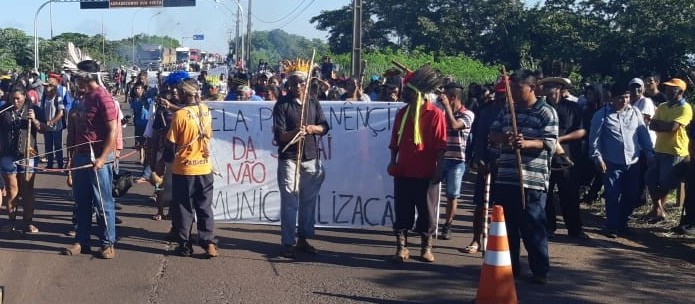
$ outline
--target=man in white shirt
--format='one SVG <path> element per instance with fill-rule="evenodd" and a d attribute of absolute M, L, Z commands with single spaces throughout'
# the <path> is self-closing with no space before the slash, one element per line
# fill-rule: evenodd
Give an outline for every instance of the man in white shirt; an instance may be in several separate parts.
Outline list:
<path fill-rule="evenodd" d="M 652 99 L 648 97 L 644 96 L 645 85 L 642 79 L 638 78 L 633 78 L 628 84 L 630 96 L 630 103 L 640 111 L 643 115 L 645 125 L 649 126 L 649 122 L 650 122 L 655 113 L 656 107 Z M 656 132 L 650 129 L 649 133 L 653 144 L 656 139 Z"/>
<path fill-rule="evenodd" d="M 645 84 L 643 80 L 639 78 L 633 78 L 628 84 L 628 88 L 630 99 L 630 104 L 642 114 L 644 125 L 649 129 L 648 133 L 651 140 L 652 146 L 656 141 L 656 132 L 650 129 L 649 128 L 649 124 L 654 115 L 655 115 L 656 107 L 652 99 L 648 97 L 644 96 L 645 88 Z M 647 204 L 647 193 L 645 185 L 645 181 L 644 172 L 646 172 L 648 167 L 646 155 L 641 155 L 639 162 L 640 172 L 643 172 L 641 178 L 640 177 L 638 187 L 640 195 L 639 201 L 639 205 Z"/>

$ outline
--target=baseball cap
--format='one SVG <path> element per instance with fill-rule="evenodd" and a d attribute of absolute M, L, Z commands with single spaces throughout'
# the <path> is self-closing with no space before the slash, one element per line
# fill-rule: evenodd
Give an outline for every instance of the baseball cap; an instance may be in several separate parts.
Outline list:
<path fill-rule="evenodd" d="M 687 87 L 686 83 L 682 80 L 678 78 L 673 78 L 665 82 L 661 83 L 666 86 L 678 87 L 679 88 L 683 91 L 684 91 L 688 88 Z"/>
<path fill-rule="evenodd" d="M 237 92 L 251 93 L 250 92 L 252 91 L 250 87 L 246 85 L 241 85 L 237 87 Z"/>
<path fill-rule="evenodd" d="M 643 87 L 645 85 L 644 82 L 641 78 L 633 78 L 628 84 L 628 86 L 634 84 L 638 84 L 638 85 Z"/>

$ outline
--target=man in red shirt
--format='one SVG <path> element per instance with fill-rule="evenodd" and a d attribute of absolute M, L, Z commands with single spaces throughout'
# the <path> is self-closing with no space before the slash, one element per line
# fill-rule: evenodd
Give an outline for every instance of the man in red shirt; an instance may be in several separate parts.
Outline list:
<path fill-rule="evenodd" d="M 409 251 L 407 247 L 407 232 L 411 229 L 422 236 L 421 251 L 421 258 L 427 262 L 434 262 L 434 257 L 432 253 L 432 237 L 436 230 L 436 221 L 438 201 L 428 201 L 428 192 L 432 184 L 438 184 L 441 178 L 443 156 L 446 149 L 446 126 L 444 113 L 432 103 L 424 98 L 425 94 L 431 92 L 439 86 L 441 82 L 436 73 L 430 66 L 426 65 L 406 76 L 404 81 L 403 100 L 407 105 L 397 113 L 389 147 L 391 151 L 391 160 L 388 166 L 388 173 L 394 177 L 395 213 L 396 217 L 393 228 L 397 238 L 397 251 L 393 258 L 394 261 L 403 262 L 409 258 Z M 416 208 L 418 216 L 415 223 L 415 214 Z"/>
<path fill-rule="evenodd" d="M 98 256 L 105 259 L 111 259 L 115 257 L 114 245 L 116 240 L 115 229 L 115 211 L 114 200 L 112 196 L 112 163 L 116 146 L 118 111 L 116 104 L 107 90 L 97 82 L 97 77 L 93 72 L 77 81 L 78 85 L 86 87 L 86 95 L 76 110 L 76 122 L 69 125 L 70 139 L 67 146 L 72 147 L 72 168 L 92 164 L 92 168 L 72 171 L 73 183 L 73 193 L 77 208 L 77 227 L 74 244 L 61 252 L 66 255 L 74 255 L 91 252 L 89 241 L 91 233 L 92 219 L 92 210 L 96 210 L 98 228 L 97 233 L 101 243 L 101 250 Z"/>

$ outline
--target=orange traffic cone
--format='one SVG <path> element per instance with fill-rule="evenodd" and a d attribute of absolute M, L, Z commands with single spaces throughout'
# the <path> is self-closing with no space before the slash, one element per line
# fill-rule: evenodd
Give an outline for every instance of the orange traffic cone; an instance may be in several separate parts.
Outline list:
<path fill-rule="evenodd" d="M 484 254 L 484 263 L 482 269 L 475 304 L 514 304 L 518 303 L 514 280 L 506 228 L 503 209 L 500 205 L 494 205 L 492 216 L 492 221 L 489 232 L 489 236 L 487 249 Z"/>

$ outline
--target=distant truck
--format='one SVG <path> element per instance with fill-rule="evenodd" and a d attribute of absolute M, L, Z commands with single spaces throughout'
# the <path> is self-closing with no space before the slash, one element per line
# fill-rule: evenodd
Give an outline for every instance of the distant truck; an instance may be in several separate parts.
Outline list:
<path fill-rule="evenodd" d="M 175 64 L 176 66 L 175 70 L 182 70 L 189 71 L 190 69 L 190 60 L 191 62 L 190 55 L 190 49 L 187 47 L 179 47 L 175 49 L 176 56 L 176 60 Z"/>
<path fill-rule="evenodd" d="M 159 70 L 162 64 L 163 54 L 162 45 L 146 44 L 142 44 L 138 46 L 137 57 L 137 62 L 138 66 L 142 69 L 149 70 Z"/>

